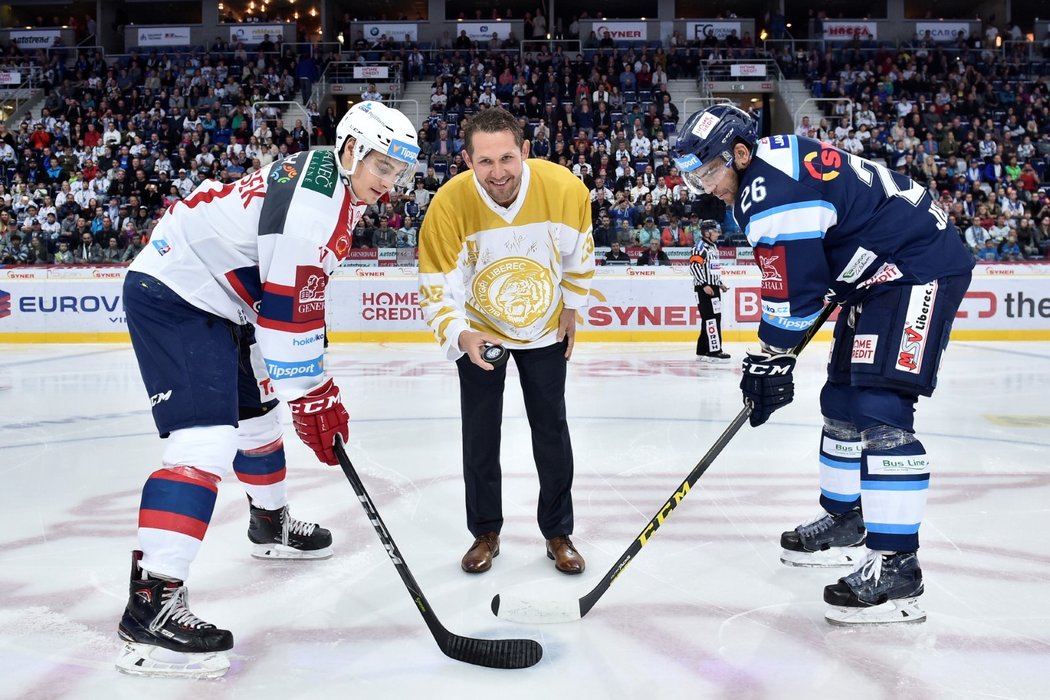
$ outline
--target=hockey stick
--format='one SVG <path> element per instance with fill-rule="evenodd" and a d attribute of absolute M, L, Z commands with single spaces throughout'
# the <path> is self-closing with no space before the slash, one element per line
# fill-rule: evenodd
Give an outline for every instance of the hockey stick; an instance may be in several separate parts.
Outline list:
<path fill-rule="evenodd" d="M 540 661 L 543 651 L 542 647 L 538 642 L 528 639 L 501 639 L 495 640 L 464 637 L 450 632 L 441 624 L 408 567 L 398 548 L 377 511 L 360 478 L 345 451 L 341 437 L 336 437 L 334 450 L 341 467 L 355 492 L 387 553 L 393 563 L 439 647 L 445 655 L 458 661 L 491 668 L 516 669 L 531 667 Z"/>
<path fill-rule="evenodd" d="M 753 407 L 747 403 L 676 490 L 628 547 L 621 557 L 590 592 L 575 601 L 532 601 L 512 597 L 504 599 L 498 594 L 492 599 L 491 608 L 495 615 L 504 620 L 522 623 L 558 623 L 578 620 L 585 616 L 656 532 L 740 429 L 750 416 Z M 790 351 L 796 356 L 807 346 L 818 330 L 835 310 L 837 304 L 827 304 L 821 313 L 798 344 Z"/>

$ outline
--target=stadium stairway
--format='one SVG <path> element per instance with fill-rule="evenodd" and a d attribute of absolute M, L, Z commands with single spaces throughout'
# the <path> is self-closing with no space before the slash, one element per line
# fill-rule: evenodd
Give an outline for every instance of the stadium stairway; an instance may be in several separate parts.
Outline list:
<path fill-rule="evenodd" d="M 805 101 L 813 96 L 805 81 L 796 79 L 780 81 L 778 87 L 781 97 L 788 109 L 792 122 L 790 128 L 792 132 L 802 121 L 803 116 L 810 116 L 810 124 L 817 125 L 824 116 L 821 104 L 828 104 L 813 102 L 805 103 Z"/>
<path fill-rule="evenodd" d="M 429 115 L 430 111 L 430 101 L 432 80 L 408 81 L 405 85 L 404 93 L 397 107 L 403 111 L 413 123 L 418 130 Z"/>
<path fill-rule="evenodd" d="M 709 105 L 696 100 L 702 97 L 695 78 L 687 78 L 685 79 L 674 79 L 668 81 L 667 91 L 670 95 L 672 103 L 676 106 L 679 112 L 679 121 L 683 120 L 693 113 Z"/>
<path fill-rule="evenodd" d="M 31 99 L 27 104 L 14 111 L 5 121 L 9 129 L 13 131 L 17 131 L 20 123 L 24 120 L 32 124 L 33 120 L 39 119 L 42 113 L 42 109 L 46 103 L 48 94 L 41 90 L 36 90 L 39 94 L 35 99 Z"/>

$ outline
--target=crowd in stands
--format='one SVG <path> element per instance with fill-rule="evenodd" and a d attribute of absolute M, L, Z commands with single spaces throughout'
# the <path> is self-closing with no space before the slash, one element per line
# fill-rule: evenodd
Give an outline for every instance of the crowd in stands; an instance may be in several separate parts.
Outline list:
<path fill-rule="evenodd" d="M 827 141 L 848 152 L 882 163 L 928 187 L 935 202 L 946 211 L 980 261 L 1046 259 L 1050 250 L 1050 199 L 1048 195 L 1050 151 L 1050 89 L 1045 81 L 1048 64 L 1040 53 L 1024 42 L 1010 43 L 1005 51 L 991 50 L 997 30 L 991 26 L 984 35 L 945 44 L 926 39 L 905 50 L 861 46 L 857 43 L 824 51 L 812 50 L 801 63 L 814 96 L 837 99 L 816 125 L 804 118 L 796 133 Z"/>
<path fill-rule="evenodd" d="M 415 190 L 397 202 L 380 204 L 376 213 L 392 222 L 409 218 L 418 223 L 432 195 L 445 180 L 466 168 L 461 156 L 464 121 L 479 110 L 499 105 L 517 116 L 531 148 L 531 156 L 555 161 L 572 170 L 591 190 L 595 243 L 599 248 L 617 240 L 626 247 L 647 247 L 653 238 L 670 247 L 692 247 L 701 221 L 710 218 L 727 221 L 725 206 L 714 197 L 691 198 L 670 158 L 670 144 L 680 115 L 668 92 L 667 53 L 660 47 L 598 48 L 570 56 L 557 47 L 552 51 L 546 44 L 526 53 L 482 49 L 473 43 L 470 48 L 441 50 L 429 58 L 433 75 L 429 113 L 418 135 L 421 146 L 421 160 Z M 357 247 L 376 247 L 375 227 L 366 222 L 354 237 Z M 397 236 L 398 245 L 415 246 L 415 232 L 408 230 Z M 413 64 L 410 49 L 406 70 Z"/>
<path fill-rule="evenodd" d="M 46 68 L 47 100 L 39 115 L 10 130 L 0 124 L 0 263 L 95 263 L 128 261 L 145 244 L 158 217 L 206 177 L 229 182 L 280 157 L 320 143 L 332 143 L 338 116 L 332 108 L 319 115 L 311 103 L 312 125 L 286 125 L 272 113 L 256 114 L 253 102 L 309 99 L 308 85 L 334 56 L 299 56 L 273 43 L 249 50 L 217 40 L 206 52 L 136 53 L 108 63 L 101 54 L 63 62 L 53 54 L 25 57 L 9 46 L 2 62 L 30 60 Z M 472 41 L 425 53 L 413 43 L 351 46 L 351 60 L 401 60 L 406 77 L 433 77 L 429 115 L 420 129 L 421 161 L 412 190 L 372 206 L 354 233 L 354 247 L 415 247 L 420 219 L 441 183 L 466 168 L 461 156 L 463 121 L 476 111 L 500 104 L 518 117 L 535 156 L 555 161 L 572 170 L 591 190 L 596 245 L 691 247 L 703 219 L 723 221 L 728 245 L 744 243 L 724 205 L 712 197 L 691 198 L 670 158 L 670 141 L 681 116 L 666 90 L 672 75 L 695 75 L 697 63 L 754 54 L 749 37 L 718 39 L 712 34 L 697 43 L 672 36 L 668 46 L 618 45 L 604 37 L 577 56 L 543 46 L 532 52 L 508 51 L 497 37 L 489 47 Z M 906 174 L 928 188 L 981 260 L 1045 259 L 1050 248 L 1050 203 L 1045 185 L 1050 139 L 1045 63 L 1027 54 L 983 50 L 967 44 L 922 43 L 906 48 L 847 45 L 791 54 L 791 69 L 805 76 L 815 96 L 837 98 L 824 119 L 799 125 L 798 134 L 816 137 Z"/>
<path fill-rule="evenodd" d="M 157 220 L 169 206 L 185 198 L 206 177 L 230 182 L 281 157 L 309 147 L 323 138 L 324 128 L 334 135 L 334 112 L 313 115 L 314 132 L 298 120 L 287 126 L 271 112 L 257 115 L 252 103 L 298 99 L 302 77 L 315 78 L 329 57 L 298 56 L 269 40 L 251 50 L 217 39 L 208 50 L 167 53 L 134 51 L 110 63 L 98 52 L 67 59 L 61 50 L 26 56 L 12 42 L 0 57 L 2 66 L 39 67 L 46 100 L 38 114 L 11 128 L 0 122 L 0 264 L 104 264 L 130 261 L 146 242 Z"/>

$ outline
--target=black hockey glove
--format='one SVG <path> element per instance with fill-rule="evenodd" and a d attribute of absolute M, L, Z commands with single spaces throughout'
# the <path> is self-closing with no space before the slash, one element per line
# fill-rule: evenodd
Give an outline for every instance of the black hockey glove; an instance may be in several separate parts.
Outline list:
<path fill-rule="evenodd" d="M 793 401 L 794 389 L 792 374 L 797 358 L 789 353 L 774 354 L 764 350 L 756 353 L 748 352 L 742 363 L 742 377 L 740 386 L 745 404 L 751 404 L 752 410 L 749 418 L 752 428 L 765 423 L 774 411 Z"/>

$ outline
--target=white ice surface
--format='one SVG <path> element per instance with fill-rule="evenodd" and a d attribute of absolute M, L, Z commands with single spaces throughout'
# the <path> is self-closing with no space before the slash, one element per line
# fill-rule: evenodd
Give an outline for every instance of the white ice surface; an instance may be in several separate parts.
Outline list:
<path fill-rule="evenodd" d="M 925 624 L 857 630 L 832 627 L 823 620 L 822 588 L 844 572 L 790 568 L 779 563 L 779 534 L 816 512 L 819 393 L 828 344 L 817 343 L 798 362 L 798 399 L 757 430 L 746 426 L 587 617 L 565 625 L 521 626 L 493 618 L 488 603 L 497 592 L 573 601 L 590 589 L 645 526 L 740 408 L 737 365 L 744 346 L 730 344 L 731 365 L 698 365 L 689 344 L 580 345 L 570 367 L 568 406 L 576 463 L 574 540 L 589 562 L 586 574 L 569 578 L 554 571 L 535 523 L 536 482 L 526 421 L 513 367 L 506 397 L 503 452 L 505 520 L 501 554 L 490 573 L 472 577 L 458 568 L 471 539 L 464 526 L 457 383 L 453 367 L 430 345 L 362 345 L 331 347 L 330 364 L 352 414 L 350 453 L 404 557 L 445 626 L 462 636 L 534 638 L 546 648 L 541 664 L 524 671 L 489 670 L 452 661 L 439 652 L 341 472 L 318 464 L 290 431 L 287 436 L 292 511 L 333 529 L 336 555 L 328 561 L 268 562 L 251 559 L 244 492 L 234 480 L 223 483 L 210 530 L 189 582 L 191 607 L 200 617 L 233 630 L 236 642 L 230 673 L 218 682 L 123 677 L 113 670 L 141 487 L 161 454 L 131 350 L 122 346 L 0 346 L 0 515 L 0 698 L 56 699 L 281 698 L 564 698 L 575 700 L 618 698 L 1030 698 L 1050 696 L 1050 343 L 954 343 L 947 354 L 937 394 L 920 402 L 916 427 L 934 463 L 929 508 L 921 533 L 928 619 Z"/>

